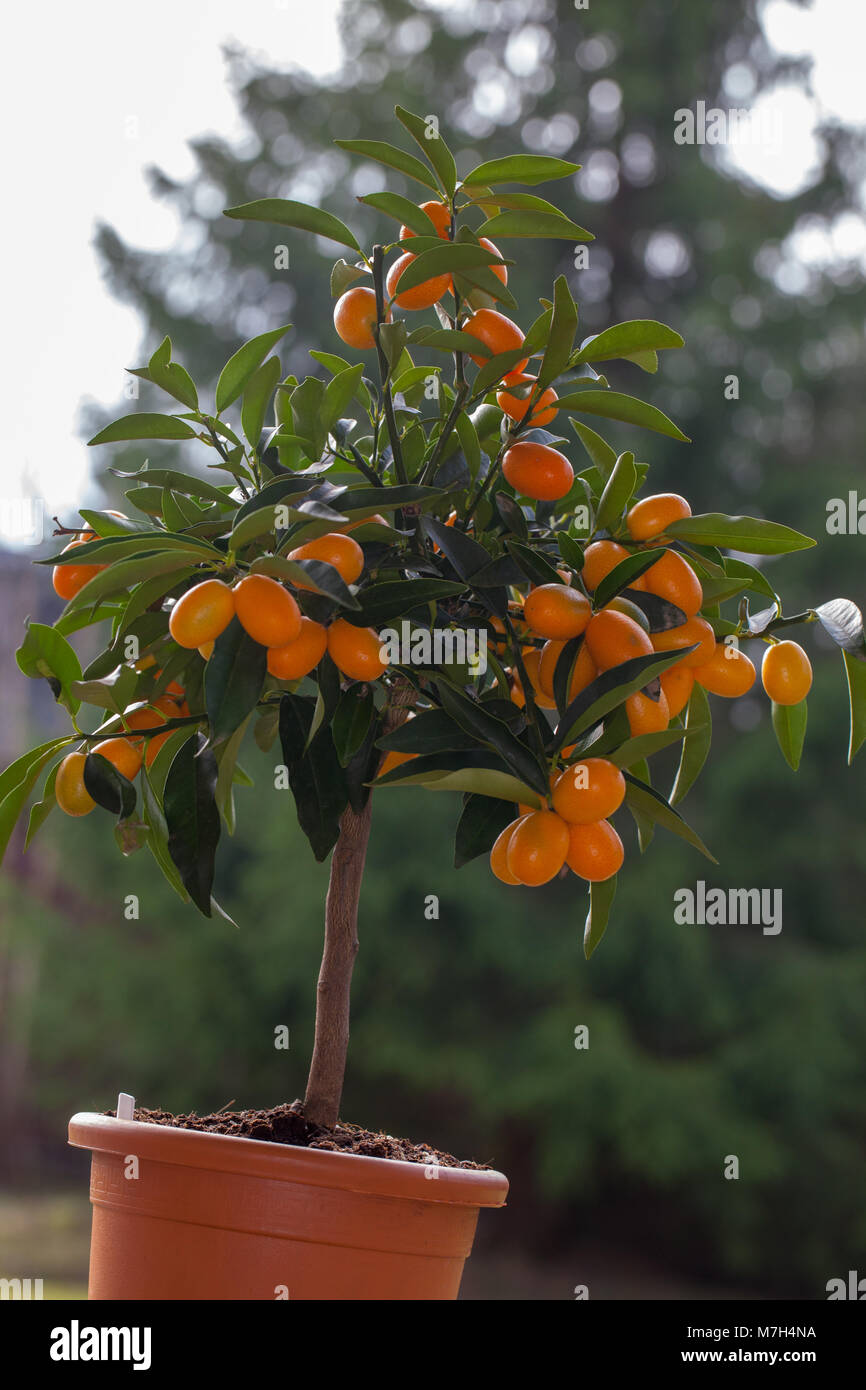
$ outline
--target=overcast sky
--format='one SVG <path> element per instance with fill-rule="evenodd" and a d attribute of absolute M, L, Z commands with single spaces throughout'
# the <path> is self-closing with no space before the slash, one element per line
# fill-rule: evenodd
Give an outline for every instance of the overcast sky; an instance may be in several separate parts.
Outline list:
<path fill-rule="evenodd" d="M 0 102 L 6 139 L 4 178 L 8 201 L 3 226 L 2 286 L 4 327 L 0 348 L 3 436 L 3 481 L 0 490 L 0 534 L 16 531 L 15 497 L 45 497 L 47 513 L 74 509 L 88 487 L 88 455 L 75 430 L 80 401 L 87 396 L 123 414 L 124 367 L 138 364 L 140 328 L 134 311 L 113 301 L 102 281 L 92 245 L 94 223 L 103 218 L 134 244 L 155 248 L 170 245 L 177 231 L 174 217 L 148 190 L 143 170 L 155 163 L 178 179 L 193 172 L 187 141 L 210 130 L 238 140 L 242 134 L 220 47 L 233 38 L 277 68 L 297 64 L 321 74 L 339 67 L 338 0 L 153 0 L 143 9 L 113 0 L 44 0 L 40 5 L 18 5 L 4 17 L 6 59 Z M 770 151 L 748 144 L 734 156 L 750 174 L 787 196 L 807 179 L 819 153 L 811 134 L 817 109 L 863 121 L 862 46 L 851 32 L 856 0 L 819 0 L 806 14 L 783 0 L 770 0 L 764 13 L 768 34 L 784 51 L 812 53 L 816 105 L 789 90 L 773 98 L 784 114 L 782 144 Z M 732 76 L 731 105 L 749 105 L 748 72 Z M 431 8 L 447 7 L 454 0 L 436 0 Z"/>

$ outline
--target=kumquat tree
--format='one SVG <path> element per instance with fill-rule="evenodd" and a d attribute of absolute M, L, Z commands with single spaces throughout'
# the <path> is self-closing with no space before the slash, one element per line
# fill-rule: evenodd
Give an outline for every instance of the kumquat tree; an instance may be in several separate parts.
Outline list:
<path fill-rule="evenodd" d="M 851 698 L 850 760 L 866 737 L 866 645 L 859 609 L 843 598 L 788 615 L 776 590 L 775 569 L 740 559 L 798 552 L 815 542 L 778 521 L 719 513 L 693 515 L 687 498 L 648 489 L 648 463 L 613 449 L 586 421 L 609 419 L 689 442 L 659 408 L 610 387 L 606 364 L 624 360 L 654 374 L 660 351 L 682 346 L 678 333 L 654 320 L 623 322 L 584 339 L 566 276 L 521 328 L 503 248 L 544 237 L 581 244 L 592 237 L 552 203 L 524 189 L 572 175 L 579 165 L 525 153 L 480 164 L 462 179 L 435 124 L 397 108 L 397 117 L 424 157 L 379 141 L 338 141 L 343 149 L 396 170 L 425 190 L 420 205 L 388 190 L 361 198 L 393 231 L 366 253 L 346 225 L 324 210 L 275 197 L 228 209 L 228 217 L 306 231 L 347 249 L 333 269 L 334 330 L 351 355 L 312 350 L 318 375 L 285 378 L 277 351 L 285 326 L 245 342 L 224 367 L 207 406 L 166 338 L 137 374 L 176 401 L 171 414 L 133 413 L 107 426 L 90 443 L 195 441 L 207 471 L 150 466 L 126 474 L 130 514 L 83 509 L 48 564 L 64 607 L 53 626 L 31 623 L 16 658 L 25 675 L 46 678 L 69 716 L 70 730 L 22 756 L 0 778 L 4 842 L 44 772 L 47 776 L 26 830 L 28 844 L 55 806 L 70 816 L 107 812 L 124 855 L 146 847 L 180 897 L 210 917 L 218 841 L 234 829 L 234 789 L 252 784 L 237 760 L 248 731 L 264 755 L 273 749 L 316 859 L 332 855 L 314 1046 L 304 1112 L 312 1123 L 335 1125 L 343 1086 L 359 900 L 374 792 L 405 786 L 463 794 L 456 832 L 456 866 L 488 854 L 493 875 L 510 886 L 537 886 L 568 873 L 588 886 L 584 949 L 589 958 L 605 931 L 626 849 L 610 818 L 625 807 L 643 852 L 658 824 L 712 858 L 678 808 L 706 762 L 711 740 L 711 697 L 741 698 L 758 680 L 743 641 L 764 642 L 760 675 L 783 756 L 796 771 L 804 743 L 811 663 L 788 630 L 818 621 L 841 648 Z M 654 754 L 683 745 L 671 791 L 660 791 L 650 772 Z M 83 670 L 69 638 L 91 624 L 103 634 L 103 648 Z"/>

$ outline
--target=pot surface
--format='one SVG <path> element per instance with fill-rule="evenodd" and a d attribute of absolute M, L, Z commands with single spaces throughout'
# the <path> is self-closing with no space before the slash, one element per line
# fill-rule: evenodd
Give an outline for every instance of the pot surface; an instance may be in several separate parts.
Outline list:
<path fill-rule="evenodd" d="M 93 1299 L 241 1300 L 310 1299 L 436 1300 L 456 1298 L 465 1261 L 471 1249 L 479 1207 L 504 1205 L 508 1182 L 499 1172 L 423 1165 L 292 1146 L 81 1113 L 69 1123 L 69 1144 L 92 1150 L 91 1189 L 93 1216 L 89 1296 Z"/>

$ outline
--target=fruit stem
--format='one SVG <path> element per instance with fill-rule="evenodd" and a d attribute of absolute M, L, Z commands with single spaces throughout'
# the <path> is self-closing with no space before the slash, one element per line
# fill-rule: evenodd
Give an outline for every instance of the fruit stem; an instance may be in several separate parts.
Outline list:
<path fill-rule="evenodd" d="M 385 313 L 383 279 L 383 259 L 384 249 L 382 245 L 378 244 L 373 247 L 373 277 L 377 309 L 377 323 L 376 344 L 386 421 L 394 460 L 396 474 L 399 482 L 404 484 L 408 481 L 393 406 L 390 383 L 390 370 L 387 358 L 379 339 L 379 330 L 385 321 Z"/>

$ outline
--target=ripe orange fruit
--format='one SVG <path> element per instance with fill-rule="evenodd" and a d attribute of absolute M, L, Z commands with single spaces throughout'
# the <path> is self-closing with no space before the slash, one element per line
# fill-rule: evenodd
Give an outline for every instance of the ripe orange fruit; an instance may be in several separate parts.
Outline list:
<path fill-rule="evenodd" d="M 670 713 L 663 688 L 657 701 L 640 691 L 626 699 L 625 708 L 632 738 L 644 734 L 664 731 L 668 727 L 670 720 Z"/>
<path fill-rule="evenodd" d="M 497 310 L 481 307 L 462 326 L 462 330 L 479 340 L 493 356 L 520 348 L 524 340 L 524 335 L 518 325 Z M 506 383 L 512 383 L 523 373 L 529 360 L 528 356 L 514 365 L 501 379 Z M 479 367 L 487 361 L 487 357 L 472 355 L 472 359 Z"/>
<path fill-rule="evenodd" d="M 511 389 L 503 388 L 498 391 L 496 396 L 497 406 L 514 421 L 527 421 L 527 414 L 537 378 L 522 373 L 514 382 Z M 552 387 L 548 387 L 535 399 L 527 422 L 535 427 L 542 427 L 554 419 L 557 413 L 556 402 L 558 398 Z M 515 393 L 519 387 L 521 394 Z"/>
<path fill-rule="evenodd" d="M 215 640 L 211 639 L 206 642 L 199 645 L 197 649 L 202 657 L 205 661 L 209 660 L 213 652 Z"/>
<path fill-rule="evenodd" d="M 93 577 L 104 569 L 105 565 L 91 564 L 57 565 L 53 567 L 52 574 L 53 587 L 58 596 L 67 601 L 71 600 Z M 93 532 L 88 535 L 74 540 L 64 547 L 63 553 L 80 546 L 93 538 Z"/>
<path fill-rule="evenodd" d="M 329 564 L 337 570 L 340 576 L 347 585 L 354 583 L 361 577 L 364 565 L 364 553 L 360 545 L 351 537 L 338 532 L 331 532 L 302 545 L 289 552 L 288 558 L 292 560 L 318 560 Z M 309 585 L 298 582 L 296 587 L 309 590 Z"/>
<path fill-rule="evenodd" d="M 520 883 L 530 886 L 539 886 L 555 877 L 564 864 L 569 846 L 569 831 L 564 821 L 556 813 L 546 810 L 531 811 L 518 822 L 508 843 L 505 859 L 507 869 Z"/>
<path fill-rule="evenodd" d="M 137 775 L 140 769 L 142 761 L 142 752 L 138 745 L 141 741 L 121 738 L 117 737 L 104 740 L 94 745 L 92 752 L 96 753 L 107 759 L 121 774 L 129 780 L 133 780 Z"/>
<path fill-rule="evenodd" d="M 350 679 L 367 681 L 376 679 L 384 673 L 388 664 L 380 656 L 381 640 L 375 629 L 354 626 L 344 619 L 336 619 L 327 630 L 327 646 L 329 654 L 340 671 Z"/>
<path fill-rule="evenodd" d="M 448 239 L 451 219 L 451 211 L 447 204 L 437 200 L 432 200 L 419 205 L 433 223 L 440 238 Z M 401 241 L 417 235 L 412 229 L 403 223 L 400 228 L 399 237 Z"/>
<path fill-rule="evenodd" d="M 450 274 L 437 275 L 402 293 L 399 292 L 399 280 L 409 266 L 416 258 L 411 252 L 405 252 L 391 265 L 386 278 L 386 288 L 388 296 L 398 307 L 408 310 L 421 310 L 431 307 L 448 291 L 451 281 Z"/>
<path fill-rule="evenodd" d="M 574 475 L 572 465 L 563 454 L 549 446 L 525 440 L 515 443 L 506 452 L 503 459 L 502 471 L 506 480 L 518 494 L 536 500 L 555 501 L 565 496 L 573 485 Z"/>
<path fill-rule="evenodd" d="M 63 759 L 58 768 L 55 781 L 55 794 L 58 806 L 68 815 L 76 817 L 87 815 L 97 805 L 85 787 L 83 778 L 86 755 L 82 752 L 72 752 Z"/>
<path fill-rule="evenodd" d="M 592 615 L 590 602 L 583 593 L 567 585 L 548 583 L 533 588 L 524 601 L 524 617 L 530 629 L 540 636 L 550 639 L 565 640 L 581 634 L 586 628 Z"/>
<path fill-rule="evenodd" d="M 624 860 L 624 850 L 621 839 L 614 828 L 605 819 L 590 824 L 574 824 L 569 827 L 569 845 L 566 861 L 570 869 L 578 876 L 590 882 L 601 882 L 614 876 L 620 869 Z"/>
<path fill-rule="evenodd" d="M 680 608 L 689 617 L 695 616 L 701 608 L 703 597 L 701 585 L 694 571 L 678 552 L 668 549 L 641 577 L 644 589 L 661 597 Z"/>
<path fill-rule="evenodd" d="M 520 880 L 509 870 L 507 863 L 507 851 L 512 836 L 521 821 L 522 817 L 519 817 L 506 826 L 497 838 L 491 850 L 490 857 L 490 868 L 494 875 L 502 882 L 512 886 L 520 884 Z"/>
<path fill-rule="evenodd" d="M 671 720 L 684 709 L 690 698 L 694 685 L 694 671 L 681 662 L 663 672 L 659 678 L 661 687 L 668 704 L 669 716 Z"/>
<path fill-rule="evenodd" d="M 716 644 L 713 654 L 705 665 L 694 669 L 695 680 L 710 692 L 728 698 L 735 698 L 749 692 L 756 678 L 756 670 L 750 659 L 738 648 L 721 643 Z"/>
<path fill-rule="evenodd" d="M 624 547 L 616 542 L 608 540 L 602 540 L 591 543 L 584 552 L 584 564 L 580 578 L 591 593 L 621 561 L 628 557 L 630 552 Z"/>
<path fill-rule="evenodd" d="M 592 618 L 586 630 L 585 641 L 592 659 L 598 670 L 603 671 L 635 657 L 652 654 L 653 646 L 649 636 L 638 624 L 625 614 L 609 609 L 604 609 Z"/>
<path fill-rule="evenodd" d="M 346 291 L 338 300 L 334 309 L 334 325 L 339 338 L 348 345 L 362 351 L 375 348 L 374 327 L 377 321 L 377 311 L 375 291 L 370 287 L 356 286 Z M 390 321 L 390 312 L 386 308 L 386 320 Z"/>
<path fill-rule="evenodd" d="M 186 592 L 173 606 L 169 621 L 169 630 L 172 637 L 181 647 L 192 649 L 218 637 L 230 623 L 235 614 L 235 597 L 231 588 L 217 579 L 210 579 L 202 582 Z"/>
<path fill-rule="evenodd" d="M 699 617 L 690 617 L 686 623 L 673 628 L 651 634 L 651 640 L 654 650 L 662 652 L 673 651 L 696 644 L 696 650 L 682 659 L 679 665 L 688 668 L 695 668 L 706 663 L 712 655 L 716 642 L 715 635 L 710 623 Z"/>
<path fill-rule="evenodd" d="M 294 596 L 276 580 L 266 575 L 249 574 L 234 586 L 235 611 L 239 621 L 250 637 L 259 644 L 268 648 L 280 647 L 297 639 L 301 631 L 301 614 Z"/>
<path fill-rule="evenodd" d="M 302 615 L 300 622 L 299 636 L 287 644 L 267 649 L 267 669 L 272 676 L 284 680 L 300 679 L 316 667 L 327 650 L 327 631 L 324 626 Z"/>
<path fill-rule="evenodd" d="M 508 275 L 508 267 L 504 265 L 490 264 L 489 268 L 496 277 L 499 278 L 504 287 L 507 285 Z M 479 245 L 492 254 L 496 255 L 501 257 L 501 253 L 494 243 L 487 238 L 481 237 L 479 240 Z"/>
<path fill-rule="evenodd" d="M 553 688 L 553 681 L 556 667 L 559 657 L 566 646 L 566 642 L 550 639 L 545 644 L 541 651 L 541 656 L 538 668 L 538 678 L 540 687 L 544 694 L 552 698 L 554 693 Z"/>
<path fill-rule="evenodd" d="M 598 671 L 584 640 L 580 647 L 576 661 L 572 671 L 572 676 L 568 694 L 570 702 L 596 679 Z"/>
<path fill-rule="evenodd" d="M 799 703 L 808 695 L 812 682 L 812 668 L 807 654 L 800 645 L 788 639 L 768 645 L 763 657 L 761 675 L 764 690 L 771 700 L 780 705 L 794 705 Z"/>
<path fill-rule="evenodd" d="M 568 824 L 583 824 L 605 820 L 619 808 L 625 797 L 626 784 L 621 770 L 607 759 L 590 757 L 571 765 L 557 779 L 553 792 L 553 808 Z"/>
<path fill-rule="evenodd" d="M 635 504 L 627 513 L 626 522 L 630 534 L 635 541 L 643 541 L 658 537 L 672 522 L 691 516 L 691 508 L 687 500 L 679 494 L 671 493 L 660 493 L 645 498 Z"/>
<path fill-rule="evenodd" d="M 556 705 L 552 697 L 546 694 L 541 684 L 540 669 L 541 654 L 540 650 L 534 647 L 524 647 L 521 653 L 525 668 L 533 687 L 533 696 L 535 704 L 542 708 L 555 709 Z M 519 675 L 515 675 L 515 681 L 523 690 Z"/>

